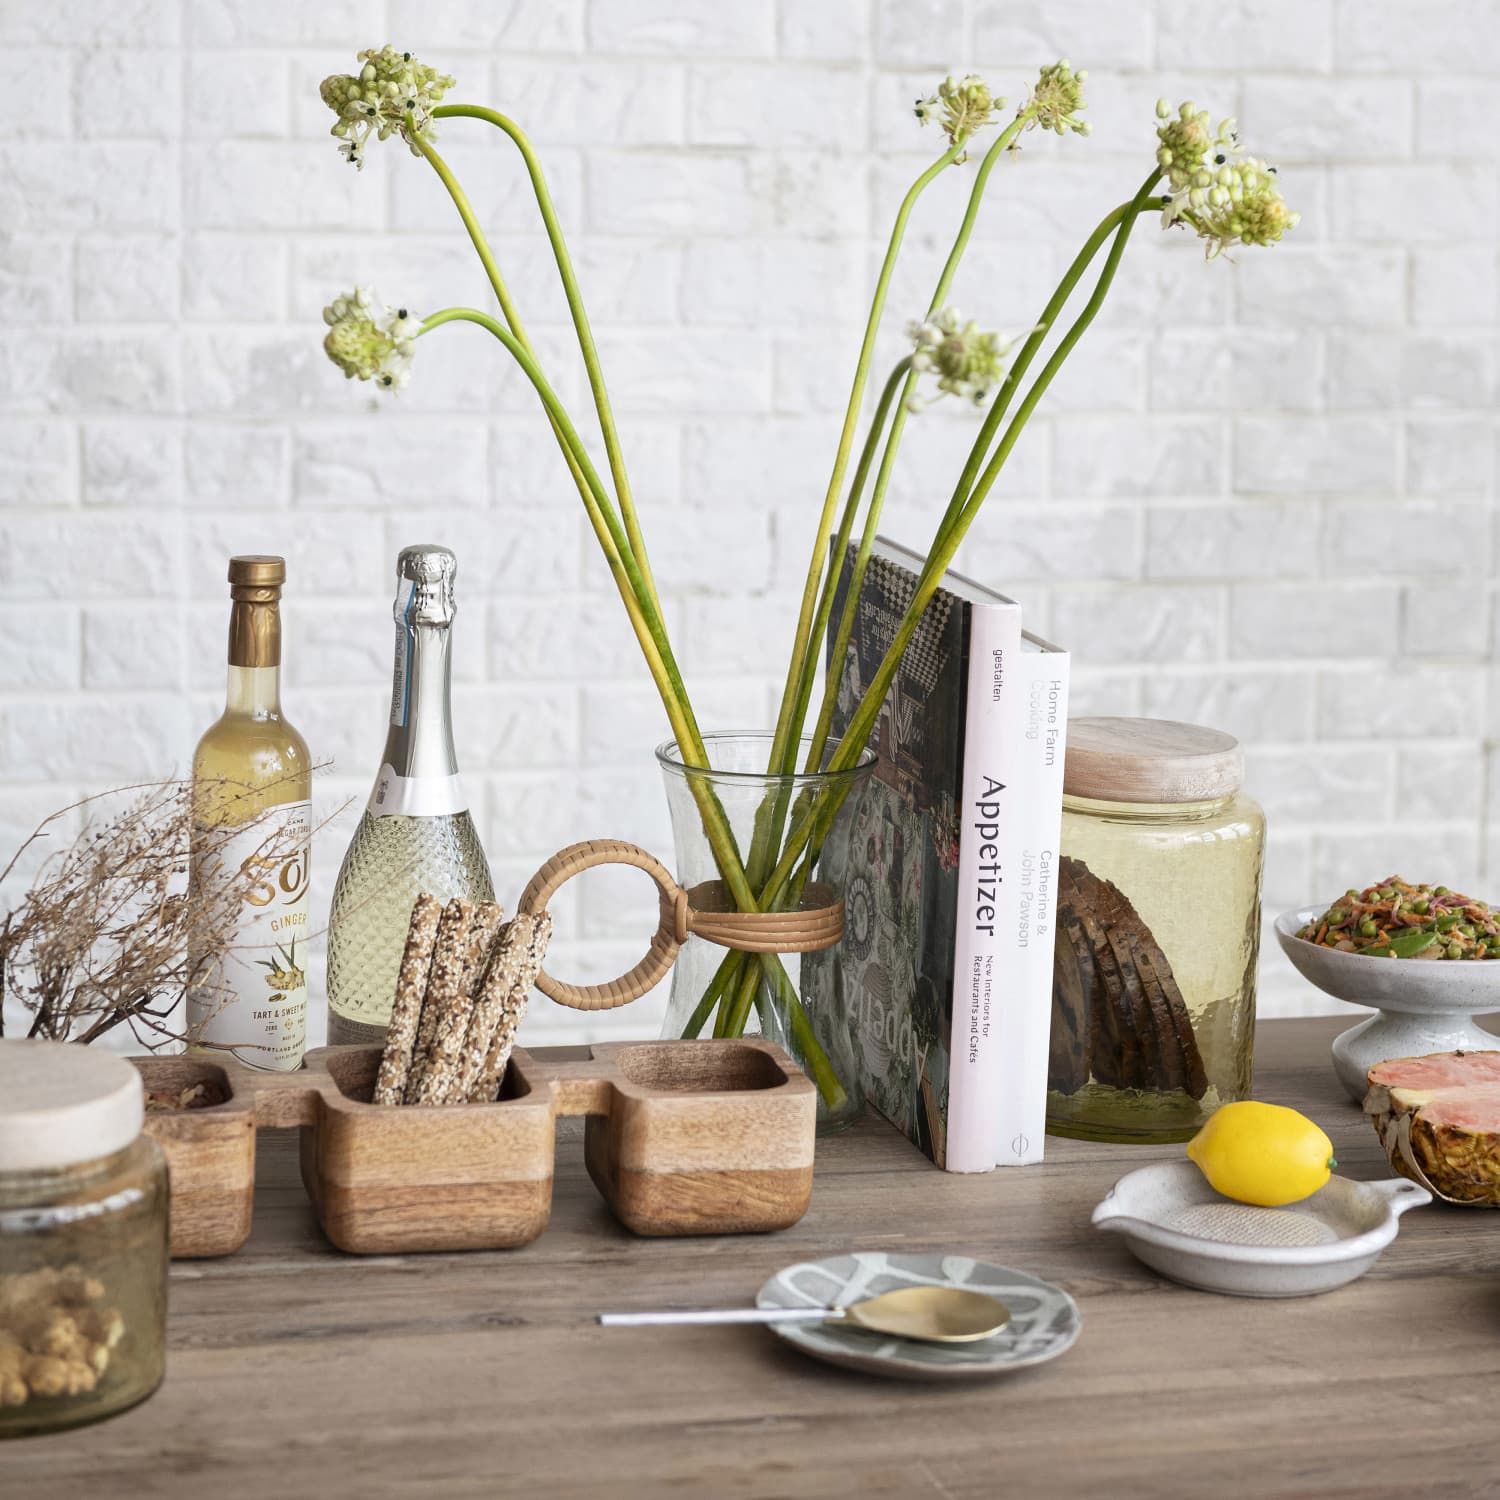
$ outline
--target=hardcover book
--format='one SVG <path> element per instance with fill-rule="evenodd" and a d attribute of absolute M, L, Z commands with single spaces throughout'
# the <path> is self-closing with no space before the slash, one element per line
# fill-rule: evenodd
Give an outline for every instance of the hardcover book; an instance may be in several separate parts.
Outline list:
<path fill-rule="evenodd" d="M 826 852 L 845 880 L 846 934 L 842 964 L 803 961 L 810 1001 L 842 1017 L 869 1102 L 937 1163 L 955 1171 L 987 1170 L 1000 1161 L 1036 1160 L 1043 1134 L 1034 1103 L 1045 1098 L 1047 1026 L 1036 1005 L 1050 1014 L 1050 936 L 1045 943 L 1045 975 L 1036 963 L 1048 925 L 1060 795 L 1067 656 L 1021 632 L 1019 605 L 958 575 L 948 574 L 922 618 L 884 703 L 872 741 L 878 761 L 868 790 L 841 833 L 847 847 Z M 866 683 L 872 679 L 915 590 L 921 558 L 881 538 L 871 557 L 845 661 L 827 664 L 839 681 L 834 731 L 843 732 Z M 1035 799 L 1019 782 L 1045 763 L 1056 768 L 1056 788 Z M 851 581 L 852 546 L 835 594 L 832 619 L 837 621 Z M 1018 949 L 1024 945 L 1033 958 L 1023 994 Z M 1036 662 L 1044 656 L 1051 677 L 1036 687 Z"/>

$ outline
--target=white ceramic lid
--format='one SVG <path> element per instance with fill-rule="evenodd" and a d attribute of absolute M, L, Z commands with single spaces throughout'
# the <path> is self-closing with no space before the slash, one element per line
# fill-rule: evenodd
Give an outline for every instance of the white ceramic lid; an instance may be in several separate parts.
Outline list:
<path fill-rule="evenodd" d="M 139 1072 L 121 1057 L 84 1045 L 27 1039 L 0 1040 L 0 1173 L 54 1170 L 110 1155 L 131 1145 L 141 1131 L 144 1118 L 144 1093 Z"/>

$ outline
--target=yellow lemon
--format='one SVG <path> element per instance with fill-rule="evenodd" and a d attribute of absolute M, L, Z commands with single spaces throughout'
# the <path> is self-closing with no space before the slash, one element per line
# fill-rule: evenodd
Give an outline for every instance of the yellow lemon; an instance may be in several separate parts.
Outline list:
<path fill-rule="evenodd" d="M 1223 1104 L 1187 1145 L 1187 1153 L 1217 1192 L 1244 1203 L 1273 1207 L 1300 1201 L 1323 1187 L 1336 1163 L 1329 1137 L 1315 1123 L 1294 1109 L 1253 1100 Z"/>

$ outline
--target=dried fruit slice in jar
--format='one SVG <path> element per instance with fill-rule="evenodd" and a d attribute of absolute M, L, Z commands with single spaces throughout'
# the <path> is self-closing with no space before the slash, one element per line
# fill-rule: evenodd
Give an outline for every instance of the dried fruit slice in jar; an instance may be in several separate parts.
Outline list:
<path fill-rule="evenodd" d="M 1476 1052 L 1455 1052 L 1388 1060 L 1370 1068 L 1364 1110 L 1370 1115 L 1393 1168 L 1451 1203 L 1500 1208 L 1500 1050 Z"/>

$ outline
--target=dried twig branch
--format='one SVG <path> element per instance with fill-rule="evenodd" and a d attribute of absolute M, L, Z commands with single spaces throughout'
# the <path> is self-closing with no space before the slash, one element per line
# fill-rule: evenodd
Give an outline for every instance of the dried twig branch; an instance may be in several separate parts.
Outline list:
<path fill-rule="evenodd" d="M 6 916 L 0 931 L 0 1036 L 7 996 L 31 1015 L 27 1036 L 89 1043 L 124 1024 L 138 1043 L 151 1051 L 193 1038 L 175 1022 L 180 1000 L 191 986 L 206 995 L 209 1014 L 233 998 L 222 977 L 225 959 L 233 952 L 245 899 L 257 877 L 251 860 L 229 866 L 217 857 L 247 830 L 275 817 L 273 807 L 237 823 L 195 826 L 194 807 L 205 794 L 204 783 L 183 778 L 128 786 L 80 799 L 44 818 L 0 872 L 0 882 L 59 819 L 80 808 L 127 799 L 119 810 L 88 820 L 70 844 L 46 858 L 24 897 Z M 208 789 L 218 808 L 266 791 L 221 781 Z M 277 846 L 286 836 L 272 828 L 252 859 L 277 859 L 293 852 Z"/>

